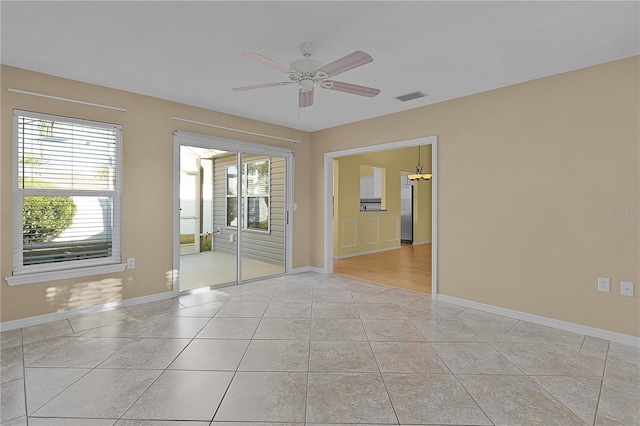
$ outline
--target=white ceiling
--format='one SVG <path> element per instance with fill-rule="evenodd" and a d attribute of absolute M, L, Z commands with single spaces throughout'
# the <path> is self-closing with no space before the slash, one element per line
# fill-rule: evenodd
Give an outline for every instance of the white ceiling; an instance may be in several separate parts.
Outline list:
<path fill-rule="evenodd" d="M 639 2 L 396 2 L 306 2 L 181 1 L 161 2 L 57 2 L 1 1 L 1 60 L 4 64 L 111 87 L 309 131 L 313 131 L 399 111 L 640 54 Z M 242 52 L 257 52 L 286 65 L 301 57 L 297 45 L 308 40 L 318 45 L 314 59 L 327 63 L 360 49 L 372 55 L 375 61 L 337 76 L 338 80 L 382 89 L 376 98 L 369 98 L 316 88 L 315 105 L 299 110 L 295 85 L 233 93 L 232 87 L 287 80 L 285 75 L 242 56 Z M 430 96 L 402 104 L 394 97 L 419 90 Z"/>

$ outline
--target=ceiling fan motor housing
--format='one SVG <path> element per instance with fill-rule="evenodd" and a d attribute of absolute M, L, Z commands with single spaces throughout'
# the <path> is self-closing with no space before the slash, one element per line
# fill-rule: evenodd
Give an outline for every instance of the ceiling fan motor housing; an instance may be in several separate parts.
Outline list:
<path fill-rule="evenodd" d="M 318 61 L 308 58 L 310 57 L 305 57 L 305 58 L 294 61 L 290 64 L 290 68 L 294 70 L 303 74 L 310 74 L 316 71 L 321 68 L 324 64 Z"/>
<path fill-rule="evenodd" d="M 321 84 L 325 82 L 324 80 L 328 78 L 328 76 L 324 71 L 298 72 L 289 72 L 288 76 L 291 81 L 299 84 L 299 90 L 303 92 L 308 92 L 313 90 L 316 83 Z"/>

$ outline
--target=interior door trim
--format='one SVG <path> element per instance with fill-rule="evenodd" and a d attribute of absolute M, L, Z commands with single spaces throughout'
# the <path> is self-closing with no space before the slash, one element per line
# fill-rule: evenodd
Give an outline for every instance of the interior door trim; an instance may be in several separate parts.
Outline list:
<path fill-rule="evenodd" d="M 432 265 L 432 298 L 437 300 L 438 290 L 438 254 L 437 199 L 438 178 L 437 161 L 438 154 L 437 147 L 437 136 L 433 135 L 414 139 L 399 141 L 337 151 L 327 152 L 324 155 L 324 239 L 323 273 L 329 274 L 333 272 L 333 219 L 334 197 L 333 193 L 334 159 L 339 157 L 404 148 L 425 145 L 432 145 L 432 160 L 431 169 L 433 174 L 432 181 L 432 253 L 431 257 Z"/>

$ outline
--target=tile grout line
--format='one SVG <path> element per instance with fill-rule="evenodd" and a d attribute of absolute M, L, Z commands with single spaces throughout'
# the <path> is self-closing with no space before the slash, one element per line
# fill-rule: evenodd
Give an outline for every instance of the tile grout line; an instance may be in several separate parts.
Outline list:
<path fill-rule="evenodd" d="M 607 352 L 605 357 L 604 364 L 600 386 L 598 395 L 598 399 L 594 416 L 593 425 L 596 425 L 598 416 L 604 383 L 604 381 L 607 369 L 609 355 L 611 347 L 611 342 L 609 342 L 607 346 Z"/>
<path fill-rule="evenodd" d="M 199 333 L 210 323 L 218 312 L 222 307 L 215 312 L 214 314 L 194 335 L 190 340 L 188 344 L 174 357 L 172 361 L 168 363 L 164 369 L 160 369 L 160 373 L 140 394 L 136 400 L 131 403 L 118 418 L 116 422 L 122 420 L 125 415 L 159 379 L 165 372 L 169 371 L 169 368 L 173 362 L 177 359 L 196 338 Z M 143 339 L 142 335 L 156 324 L 152 324 L 140 334 L 134 342 Z M 170 311 L 160 319 L 162 319 L 170 317 L 175 318 L 181 318 L 178 316 L 173 316 L 169 315 L 174 311 Z M 156 339 L 168 340 L 173 338 L 156 337 Z M 186 309 L 185 305 L 178 302 L 179 305 L 184 307 L 181 309 Z M 224 302 L 223 307 L 228 301 L 228 300 Z M 116 353 L 107 358 L 108 359 Z M 148 338 L 154 338 L 153 336 Z M 220 403 L 221 405 L 222 398 Z M 179 311 L 180 309 L 176 310 Z M 226 389 L 225 392 L 226 395 Z M 214 414 L 215 417 L 215 411 Z"/>
<path fill-rule="evenodd" d="M 568 407 L 546 389 L 545 387 L 538 383 L 532 377 L 527 375 L 527 377 L 546 394 L 554 401 L 561 405 L 563 407 L 574 415 L 580 420 L 584 422 L 580 416 L 570 408 Z M 564 376 L 567 377 L 581 377 L 579 376 Z M 556 376 L 550 376 L 553 377 L 558 377 Z M 597 413 L 597 409 L 596 407 L 596 411 Z M 595 415 L 594 418 L 595 420 Z"/>
<path fill-rule="evenodd" d="M 25 418 L 25 422 L 26 426 L 28 426 L 29 422 L 28 402 L 27 397 L 27 389 L 26 366 L 24 348 L 24 337 L 22 327 L 20 330 L 20 345 L 22 357 L 23 383 L 24 402 Z"/>
<path fill-rule="evenodd" d="M 116 423 L 120 421 L 126 414 L 158 380 L 169 368 L 178 356 L 183 353 L 186 348 L 195 338 L 200 331 L 211 321 L 212 317 L 190 340 L 188 344 L 181 350 L 179 354 L 174 357 L 172 361 L 168 363 L 164 369 L 149 369 L 153 371 L 161 371 L 158 375 L 122 413 L 117 419 Z M 164 315 L 148 327 L 137 336 L 131 338 L 131 342 L 126 344 L 97 365 L 88 374 L 92 371 L 97 370 L 99 366 L 103 364 L 117 353 L 128 345 L 146 339 L 142 335 L 149 330 L 161 320 L 171 317 L 172 310 Z M 167 340 L 172 338 L 156 337 L 150 336 L 149 339 Z M 185 309 L 184 305 L 177 303 L 181 306 Z M 128 314 L 134 316 L 129 312 L 127 311 Z M 172 318 L 178 318 L 177 316 Z"/>
<path fill-rule="evenodd" d="M 491 342 L 487 341 L 486 343 L 497 352 L 506 360 L 525 376 L 529 377 L 529 375 L 519 366 L 514 362 L 496 347 L 495 346 L 496 343 L 502 343 L 500 342 Z"/>
<path fill-rule="evenodd" d="M 388 397 L 390 404 L 395 416 L 397 424 L 400 425 L 400 420 L 395 406 L 383 374 L 382 373 L 378 360 L 371 344 L 371 342 L 367 334 L 365 328 L 365 335 L 367 335 L 367 342 L 371 351 L 375 363 L 378 370 L 378 373 L 382 382 Z M 359 317 L 362 322 L 362 317 L 357 307 L 356 309 Z M 364 324 L 363 327 L 364 329 Z"/>
<path fill-rule="evenodd" d="M 481 405 L 466 387 L 460 380 L 456 374 L 452 373 L 452 374 L 456 381 L 465 391 L 470 398 L 475 402 L 478 407 L 486 417 L 491 423 L 491 424 L 495 426 L 496 424 L 493 419 L 492 419 Z"/>
<path fill-rule="evenodd" d="M 33 414 L 55 399 L 58 396 L 85 377 L 97 368 L 97 366 L 92 368 L 90 367 L 72 367 L 50 366 L 28 367 L 30 368 L 46 368 L 50 369 L 57 368 L 82 369 L 86 369 L 87 371 L 59 392 L 54 395 L 43 404 L 34 410 Z M 25 417 L 27 425 L 28 426 L 30 415 L 28 409 L 28 397 L 27 390 L 26 369 L 27 367 L 24 358 L 24 336 L 21 329 L 23 360 L 23 374 L 24 388 L 25 410 Z M 40 357 L 33 361 L 35 362 L 51 353 L 56 352 L 54 350 Z M 67 320 L 71 329 L 73 332 L 73 328 L 68 318 Z M 93 328 L 87 330 L 87 332 L 93 330 Z M 50 339 L 42 339 L 46 341 Z"/>
<path fill-rule="evenodd" d="M 578 352 L 581 353 L 584 346 L 586 342 L 587 337 L 586 334 L 583 338 L 579 349 Z"/>
<path fill-rule="evenodd" d="M 307 380 L 306 383 L 305 402 L 304 407 L 305 411 L 304 418 L 304 422 L 306 425 L 308 421 L 309 395 L 310 373 L 311 347 L 312 341 L 313 318 L 314 306 L 313 296 L 314 294 L 315 283 L 311 283 L 311 305 L 309 327 L 309 335 L 308 348 L 307 361 L 306 376 Z"/>
<path fill-rule="evenodd" d="M 155 378 L 140 394 L 129 406 L 124 409 L 121 415 L 119 415 L 115 423 L 119 422 L 126 414 L 142 397 L 158 380 L 168 369 L 168 368 L 175 359 L 169 363 L 166 368 L 155 370 L 160 372 Z M 98 365 L 98 366 L 105 362 L 114 355 L 130 343 L 142 340 L 142 335 L 156 324 L 152 324 L 139 335 L 130 342 L 121 348 Z M 166 314 L 162 319 L 167 317 L 170 315 Z M 97 366 L 93 369 L 96 370 Z"/>
<path fill-rule="evenodd" d="M 239 371 L 240 366 L 251 344 L 254 340 L 255 335 L 261 323 L 264 318 L 264 314 L 268 308 L 269 305 L 273 299 L 275 293 L 275 289 L 274 291 L 269 299 L 260 319 L 260 320 L 256 326 L 256 328 L 253 332 L 252 336 L 248 339 L 249 341 L 241 357 L 225 390 L 209 422 L 213 424 L 215 418 L 218 413 L 231 386 L 236 376 Z M 212 320 L 219 311 L 219 309 L 211 319 Z M 219 318 L 224 318 L 223 316 Z M 226 305 L 226 301 L 224 306 Z"/>

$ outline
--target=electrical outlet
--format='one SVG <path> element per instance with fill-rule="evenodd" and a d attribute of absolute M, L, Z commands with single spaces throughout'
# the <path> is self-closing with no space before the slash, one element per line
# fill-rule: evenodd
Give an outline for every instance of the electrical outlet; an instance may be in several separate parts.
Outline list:
<path fill-rule="evenodd" d="M 598 283 L 597 287 L 598 291 L 607 292 L 611 291 L 610 290 L 610 279 L 608 278 L 598 277 Z"/>
<path fill-rule="evenodd" d="M 130 269 L 134 269 L 135 267 L 135 258 L 128 258 L 127 261 L 127 268 Z"/>
<path fill-rule="evenodd" d="M 633 282 L 621 281 L 620 292 L 621 296 L 629 296 L 633 297 L 634 293 L 634 284 Z"/>

